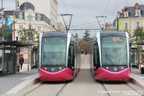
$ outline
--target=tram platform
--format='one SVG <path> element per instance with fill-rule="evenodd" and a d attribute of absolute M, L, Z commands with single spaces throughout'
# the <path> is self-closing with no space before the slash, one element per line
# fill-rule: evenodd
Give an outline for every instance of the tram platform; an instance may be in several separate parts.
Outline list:
<path fill-rule="evenodd" d="M 27 64 L 23 64 L 23 67 L 21 71 L 20 69 L 20 72 L 16 74 L 6 75 L 4 75 L 0 76 L 0 96 L 4 96 L 1 94 L 14 94 L 18 92 L 24 88 L 25 87 L 31 84 L 35 83 L 38 77 L 38 69 L 35 69 L 27 71 Z M 31 69 L 30 66 L 29 69 Z"/>
<path fill-rule="evenodd" d="M 36 81 L 37 83 L 38 77 L 38 70 L 36 69 L 32 69 L 34 70 L 27 71 L 27 64 L 24 64 L 23 67 L 22 71 L 21 69 L 19 73 L 11 75 L 0 76 L 0 96 L 10 96 L 7 94 L 15 94 L 21 90 L 25 87 L 29 85 L 34 84 Z M 131 69 L 131 79 L 130 81 L 140 86 L 144 87 L 144 74 L 141 74 L 140 70 L 138 69 Z"/>
<path fill-rule="evenodd" d="M 131 75 L 129 76 L 131 76 L 131 80 L 129 80 L 133 83 L 135 83 L 135 84 L 144 88 L 144 74 L 141 74 L 141 73 L 140 69 L 133 69 L 132 67 L 131 71 Z"/>

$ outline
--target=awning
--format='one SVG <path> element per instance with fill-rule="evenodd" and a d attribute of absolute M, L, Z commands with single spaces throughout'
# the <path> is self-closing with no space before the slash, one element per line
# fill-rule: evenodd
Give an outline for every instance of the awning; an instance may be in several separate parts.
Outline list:
<path fill-rule="evenodd" d="M 29 43 L 18 41 L 1 41 L 0 44 L 13 46 L 20 47 L 31 46 L 36 44 Z"/>
<path fill-rule="evenodd" d="M 144 45 L 144 41 L 140 41 L 135 43 L 134 44 L 140 45 Z"/>

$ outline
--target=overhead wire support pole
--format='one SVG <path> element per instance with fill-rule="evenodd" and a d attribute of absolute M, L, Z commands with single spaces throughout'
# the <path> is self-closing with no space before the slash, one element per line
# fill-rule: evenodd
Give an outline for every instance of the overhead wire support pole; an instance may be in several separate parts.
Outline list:
<path fill-rule="evenodd" d="M 98 16 L 96 16 L 98 23 L 101 29 L 102 29 L 100 23 L 98 19 Z"/>
<path fill-rule="evenodd" d="M 69 29 L 70 29 L 72 17 L 74 15 L 70 14 L 61 14 L 61 15 L 63 19 L 64 24 L 66 29 L 67 34 Z M 68 26 L 66 23 L 63 16 L 70 16 L 70 20 Z"/>

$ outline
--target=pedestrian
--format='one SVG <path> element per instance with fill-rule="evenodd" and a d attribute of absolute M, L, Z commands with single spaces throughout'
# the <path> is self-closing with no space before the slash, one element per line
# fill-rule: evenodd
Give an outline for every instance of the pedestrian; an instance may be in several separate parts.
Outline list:
<path fill-rule="evenodd" d="M 22 56 L 19 61 L 19 62 L 21 66 L 21 70 L 22 70 L 22 66 L 24 62 L 24 58 Z"/>
<path fill-rule="evenodd" d="M 85 51 L 85 55 L 87 55 L 87 51 Z"/>

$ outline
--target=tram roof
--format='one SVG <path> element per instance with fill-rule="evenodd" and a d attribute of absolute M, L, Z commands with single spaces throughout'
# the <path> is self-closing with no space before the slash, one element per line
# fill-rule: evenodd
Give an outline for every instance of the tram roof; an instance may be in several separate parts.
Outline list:
<path fill-rule="evenodd" d="M 1 41 L 0 44 L 7 45 L 9 45 L 19 47 L 31 46 L 35 44 L 33 44 L 19 41 Z"/>
<path fill-rule="evenodd" d="M 125 38 L 126 35 L 124 31 L 118 31 L 114 30 L 116 31 L 112 30 L 110 31 L 104 31 L 100 32 L 100 36 L 102 37 L 109 36 L 124 36 Z"/>
<path fill-rule="evenodd" d="M 54 31 L 50 32 L 47 32 L 43 33 L 43 37 L 42 35 L 43 38 L 50 37 L 67 37 L 67 33 L 59 31 Z"/>

